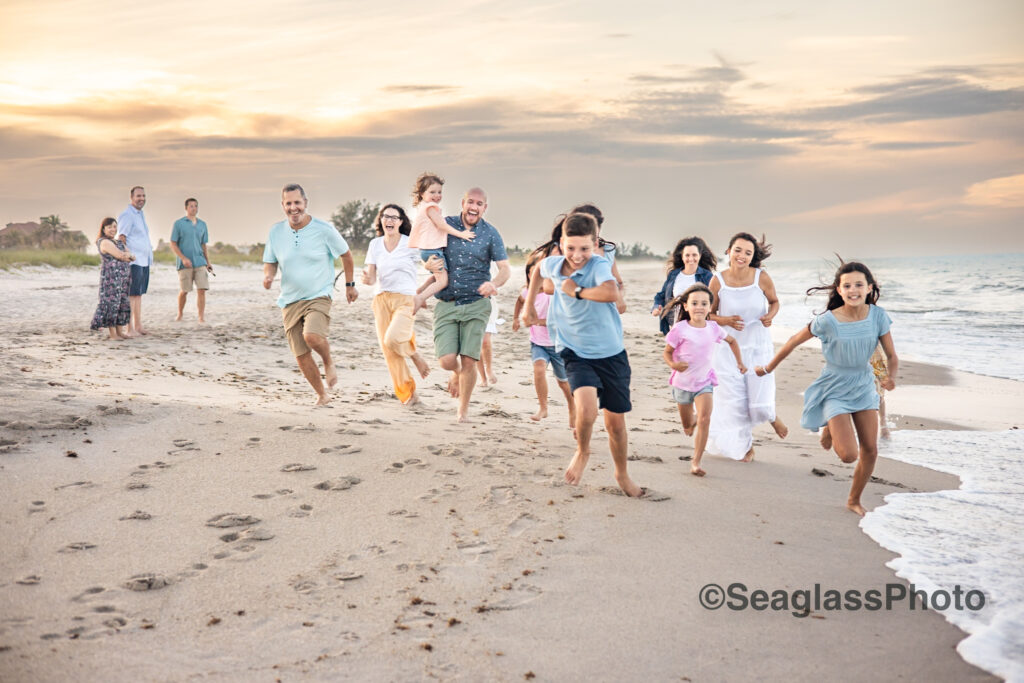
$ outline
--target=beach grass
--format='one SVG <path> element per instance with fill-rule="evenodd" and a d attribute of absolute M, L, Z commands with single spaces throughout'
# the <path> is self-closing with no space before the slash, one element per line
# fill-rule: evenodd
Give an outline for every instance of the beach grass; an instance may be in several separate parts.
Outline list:
<path fill-rule="evenodd" d="M 96 266 L 100 263 L 100 256 L 72 250 L 24 249 L 6 249 L 0 251 L 0 269 L 7 270 L 13 267 L 47 265 L 55 267 L 73 267 Z"/>

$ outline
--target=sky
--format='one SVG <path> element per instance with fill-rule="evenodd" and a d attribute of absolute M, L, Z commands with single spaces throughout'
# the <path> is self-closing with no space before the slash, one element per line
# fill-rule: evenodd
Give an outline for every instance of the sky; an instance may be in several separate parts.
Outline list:
<path fill-rule="evenodd" d="M 281 1 L 128 3 L 99 0 L 4 0 L 0 5 L 0 224 L 57 214 L 92 238 L 102 218 L 125 209 L 131 185 L 145 185 L 152 240 L 167 239 L 187 197 L 197 197 L 212 240 L 245 245 L 263 241 L 271 224 L 281 219 L 280 187 L 295 181 L 307 188 L 310 214 L 327 220 L 338 205 L 352 199 L 409 204 L 414 177 L 428 169 L 446 178 L 443 208 L 454 214 L 463 190 L 480 185 L 490 196 L 486 217 L 512 245 L 533 246 L 548 235 L 556 215 L 582 202 L 594 202 L 606 213 L 605 238 L 667 252 L 682 236 L 701 235 L 720 253 L 737 230 L 766 235 L 780 258 L 1024 251 L 1024 4 L 1017 0 L 926 0 L 667 2 L 593 0 L 538 2 Z"/>

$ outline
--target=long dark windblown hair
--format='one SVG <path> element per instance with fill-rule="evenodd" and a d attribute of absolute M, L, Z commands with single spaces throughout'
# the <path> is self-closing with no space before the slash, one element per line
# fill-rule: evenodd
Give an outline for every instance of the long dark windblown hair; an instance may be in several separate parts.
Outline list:
<path fill-rule="evenodd" d="M 868 284 L 872 286 L 872 292 L 866 297 L 867 304 L 875 304 L 880 297 L 880 288 L 867 266 L 857 261 L 843 262 L 840 257 L 840 265 L 835 274 L 833 282 L 829 285 L 823 285 L 809 288 L 806 292 L 808 296 L 823 291 L 828 293 L 828 300 L 826 310 L 833 310 L 845 305 L 838 291 L 841 275 L 857 272 L 864 275 Z"/>
<path fill-rule="evenodd" d="M 750 263 L 750 267 L 757 268 L 761 267 L 762 262 L 771 256 L 772 245 L 766 243 L 765 235 L 763 234 L 759 242 L 752 234 L 745 232 L 741 232 L 734 235 L 729 241 L 727 249 L 725 253 L 728 255 L 733 245 L 739 238 L 749 242 L 753 245 L 754 253 Z"/>
<path fill-rule="evenodd" d="M 701 283 L 696 283 L 688 288 L 680 295 L 675 297 L 665 304 L 660 317 L 665 317 L 673 312 L 678 312 L 674 317 L 674 322 L 691 319 L 689 314 L 683 306 L 691 295 L 698 292 L 702 292 L 708 294 L 710 304 L 714 305 L 715 296 L 707 286 Z"/>
<path fill-rule="evenodd" d="M 717 259 L 711 250 L 702 238 L 696 236 L 692 236 L 681 239 L 676 245 L 668 261 L 666 272 L 676 269 L 683 269 L 682 252 L 686 246 L 696 246 L 700 252 L 700 258 L 698 266 L 713 272 L 717 267 Z"/>

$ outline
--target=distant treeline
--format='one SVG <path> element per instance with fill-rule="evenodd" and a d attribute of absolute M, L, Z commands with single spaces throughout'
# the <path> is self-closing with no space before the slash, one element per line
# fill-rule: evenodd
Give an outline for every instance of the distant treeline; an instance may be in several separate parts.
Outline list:
<path fill-rule="evenodd" d="M 42 216 L 39 223 L 32 222 L 22 223 L 8 223 L 0 232 L 0 249 L 49 249 L 84 252 L 91 240 L 80 231 L 73 231 L 58 215 Z"/>

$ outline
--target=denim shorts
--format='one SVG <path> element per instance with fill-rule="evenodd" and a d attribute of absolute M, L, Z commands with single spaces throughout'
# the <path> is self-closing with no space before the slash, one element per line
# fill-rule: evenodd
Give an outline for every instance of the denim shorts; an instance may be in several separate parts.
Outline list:
<path fill-rule="evenodd" d="M 139 266 L 132 264 L 130 267 L 129 292 L 129 296 L 141 296 L 147 293 L 149 281 L 150 266 Z"/>
<path fill-rule="evenodd" d="M 692 392 L 680 389 L 675 387 L 671 387 L 673 399 L 679 404 L 685 405 L 694 403 L 696 396 L 703 394 L 709 394 L 713 393 L 713 385 L 709 384 L 696 391 Z"/>
<path fill-rule="evenodd" d="M 541 346 L 531 341 L 531 358 L 533 362 L 542 360 L 551 364 L 552 370 L 556 380 L 563 382 L 567 381 L 566 371 L 564 362 L 560 355 L 555 351 L 555 347 L 551 346 Z"/>
<path fill-rule="evenodd" d="M 437 248 L 435 249 L 420 249 L 419 252 L 421 261 L 425 262 L 429 260 L 431 256 L 437 256 L 443 263 L 443 269 L 448 270 L 448 266 L 444 248 Z"/>

